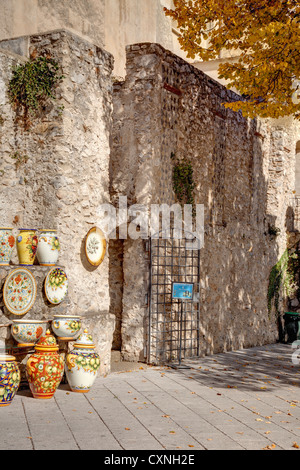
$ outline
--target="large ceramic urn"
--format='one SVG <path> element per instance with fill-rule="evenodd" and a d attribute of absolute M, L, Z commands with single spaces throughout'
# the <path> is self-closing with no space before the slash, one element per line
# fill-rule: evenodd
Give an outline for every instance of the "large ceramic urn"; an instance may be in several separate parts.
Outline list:
<path fill-rule="evenodd" d="M 26 372 L 29 385 L 34 398 L 41 399 L 48 399 L 52 398 L 63 377 L 64 367 L 64 360 L 58 352 L 59 348 L 55 338 L 48 329 L 45 335 L 38 342 L 35 347 L 35 353 L 28 358 Z"/>
<path fill-rule="evenodd" d="M 0 407 L 2 407 L 10 405 L 19 387 L 20 381 L 20 372 L 16 360 L 15 356 L 5 355 L 0 355 Z"/>
<path fill-rule="evenodd" d="M 65 371 L 69 386 L 73 392 L 86 393 L 90 390 L 96 378 L 98 370 L 100 366 L 100 358 L 98 354 L 95 350 L 95 346 L 92 338 L 86 329 L 79 337 L 74 345 L 73 350 L 66 355 Z"/>

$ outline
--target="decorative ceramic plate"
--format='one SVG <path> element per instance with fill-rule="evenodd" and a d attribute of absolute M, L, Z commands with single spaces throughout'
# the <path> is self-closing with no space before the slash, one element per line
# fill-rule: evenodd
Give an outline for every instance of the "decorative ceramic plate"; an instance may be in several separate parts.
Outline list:
<path fill-rule="evenodd" d="M 35 278 L 29 270 L 25 268 L 17 268 L 10 273 L 7 277 L 3 289 L 3 298 L 6 308 L 12 313 L 16 315 L 23 315 L 29 311 L 33 306 L 36 298 L 37 288 Z"/>
<path fill-rule="evenodd" d="M 54 268 L 49 271 L 45 280 L 45 293 L 47 298 L 49 302 L 56 305 L 61 303 L 64 299 L 67 294 L 68 290 L 68 280 L 67 275 L 63 269 L 59 268 Z"/>
<path fill-rule="evenodd" d="M 85 246 L 85 250 L 86 256 L 90 264 L 94 266 L 98 266 L 102 263 L 105 256 L 106 250 L 106 241 L 105 236 L 101 229 L 97 227 L 93 227 L 88 233 L 86 237 Z"/>

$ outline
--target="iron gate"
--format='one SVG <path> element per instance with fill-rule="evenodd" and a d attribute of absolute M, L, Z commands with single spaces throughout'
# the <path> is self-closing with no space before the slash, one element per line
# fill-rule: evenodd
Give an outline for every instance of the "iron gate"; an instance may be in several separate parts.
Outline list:
<path fill-rule="evenodd" d="M 188 357 L 199 356 L 200 297 L 200 249 L 190 249 L 190 243 L 197 240 L 192 233 L 186 232 L 180 237 L 176 236 L 175 229 L 170 229 L 167 233 L 161 232 L 150 239 L 150 292 L 149 315 L 148 350 L 148 363 L 157 364 L 174 363 Z M 181 301 L 172 297 L 172 287 L 174 283 L 191 283 L 194 287 L 193 299 Z"/>

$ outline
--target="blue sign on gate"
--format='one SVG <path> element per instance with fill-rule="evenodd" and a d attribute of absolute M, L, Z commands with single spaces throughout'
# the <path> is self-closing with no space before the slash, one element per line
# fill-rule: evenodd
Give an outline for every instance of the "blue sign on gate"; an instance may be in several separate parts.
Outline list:
<path fill-rule="evenodd" d="M 194 284 L 190 283 L 173 283 L 172 288 L 172 298 L 174 299 L 187 300 L 192 300 L 193 298 L 193 292 Z"/>

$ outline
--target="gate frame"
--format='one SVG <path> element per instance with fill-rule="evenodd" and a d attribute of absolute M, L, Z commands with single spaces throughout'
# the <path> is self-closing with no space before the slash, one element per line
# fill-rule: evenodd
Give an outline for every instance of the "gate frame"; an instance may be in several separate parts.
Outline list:
<path fill-rule="evenodd" d="M 149 241 L 149 287 L 148 318 L 148 333 L 147 356 L 147 363 L 154 363 L 151 361 L 152 343 L 151 338 L 152 324 L 151 320 L 153 317 L 152 313 L 153 303 L 152 294 L 153 296 L 153 284 L 152 280 L 153 274 L 153 241 L 156 240 L 165 240 L 165 251 L 166 249 L 166 245 L 168 240 L 172 242 L 172 256 L 169 257 L 173 259 L 173 245 L 175 240 L 178 240 L 178 237 L 171 236 L 171 232 L 174 235 L 175 228 L 171 228 L 166 230 L 161 230 L 149 238 L 148 243 Z M 197 266 L 192 264 L 192 268 L 197 268 L 197 282 L 193 282 L 194 286 L 198 284 L 198 299 L 194 300 L 195 296 L 191 302 L 193 311 L 195 303 L 197 303 L 195 310 L 196 315 L 197 347 L 195 348 L 197 351 L 195 355 L 189 357 L 200 357 L 200 258 L 201 245 L 200 241 L 192 232 L 180 230 L 182 236 L 179 240 L 185 239 L 185 244 L 196 240 L 198 244 L 198 248 L 192 251 L 197 251 Z M 189 251 L 186 247 L 178 247 L 185 250 L 185 270 L 187 266 L 187 259 L 186 252 Z M 170 232 L 168 238 L 162 238 L 163 232 Z M 156 364 L 160 364 L 157 352 L 156 351 L 155 357 L 157 361 Z M 175 283 L 173 271 L 172 273 L 172 281 L 170 285 L 171 287 L 174 281 Z M 172 313 L 173 298 L 171 304 L 171 311 Z M 163 361 L 162 363 L 170 364 L 170 362 Z M 179 351 L 180 355 L 180 362 L 182 351 Z M 166 349 L 163 352 L 165 358 Z M 175 323 L 177 323 L 179 328 L 179 320 Z M 196 259 L 195 258 L 191 256 L 188 258 Z M 187 233 L 191 237 L 187 238 Z M 169 256 L 164 256 L 165 260 Z M 166 293 L 164 290 L 164 300 Z M 185 272 L 184 277 L 188 276 Z M 158 245 L 158 249 L 162 246 Z M 193 273 L 191 277 L 195 277 Z M 164 310 L 166 305 L 164 302 Z M 184 266 L 179 265 L 180 268 Z M 162 285 L 158 283 L 157 286 Z M 180 330 L 180 336 L 182 333 Z M 176 348 L 174 351 L 178 351 Z M 173 270 L 173 265 L 171 265 Z"/>

